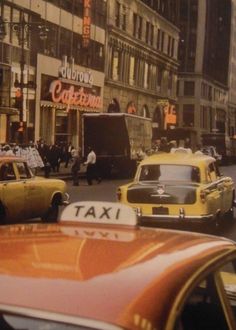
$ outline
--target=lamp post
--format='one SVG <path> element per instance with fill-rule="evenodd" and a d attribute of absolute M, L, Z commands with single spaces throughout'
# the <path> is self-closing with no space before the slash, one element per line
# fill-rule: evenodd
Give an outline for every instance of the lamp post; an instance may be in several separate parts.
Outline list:
<path fill-rule="evenodd" d="M 11 30 L 15 31 L 17 34 L 21 51 L 20 60 L 20 81 L 15 80 L 14 86 L 19 88 L 18 95 L 19 120 L 19 130 L 18 128 L 19 136 L 19 142 L 24 144 L 26 137 L 26 125 L 27 121 L 24 115 L 24 89 L 29 87 L 28 83 L 24 83 L 25 57 L 24 47 L 25 43 L 28 39 L 29 35 L 29 31 L 33 25 L 38 27 L 39 33 L 39 37 L 43 40 L 47 38 L 48 28 L 40 22 L 26 22 L 23 12 L 19 22 L 5 21 L 0 15 L 0 41 L 3 41 L 6 35 L 6 25 L 8 24 Z"/>

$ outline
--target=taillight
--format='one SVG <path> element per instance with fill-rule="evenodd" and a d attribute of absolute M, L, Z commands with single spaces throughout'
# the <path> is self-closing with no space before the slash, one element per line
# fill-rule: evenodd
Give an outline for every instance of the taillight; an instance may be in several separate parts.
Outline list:
<path fill-rule="evenodd" d="M 121 190 L 119 189 L 117 189 L 117 200 L 120 201 L 121 201 L 121 197 L 122 193 L 121 195 Z"/>

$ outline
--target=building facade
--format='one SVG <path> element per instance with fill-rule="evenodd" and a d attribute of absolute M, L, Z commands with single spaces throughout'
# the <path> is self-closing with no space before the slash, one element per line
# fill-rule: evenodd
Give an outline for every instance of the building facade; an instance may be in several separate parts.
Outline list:
<path fill-rule="evenodd" d="M 230 132 L 229 127 L 228 105 L 229 97 L 229 75 L 230 49 L 231 21 L 232 9 L 230 0 L 180 0 L 180 32 L 179 55 L 180 65 L 178 77 L 178 103 L 180 131 L 179 136 L 184 136 L 189 137 L 193 148 L 199 143 L 208 144 L 212 144 L 213 139 L 221 141 L 224 139 L 229 139 Z"/>
<path fill-rule="evenodd" d="M 144 1 L 136 0 L 108 0 L 107 17 L 107 53 L 105 68 L 104 105 L 104 111 L 111 112 L 125 112 L 150 117 L 153 122 L 153 140 L 158 139 L 162 136 L 167 134 L 167 130 L 175 128 L 177 124 L 176 107 L 176 89 L 178 66 L 177 54 L 179 41 L 178 16 L 178 1 L 169 0 L 167 1 L 156 1 L 148 0 Z"/>
<path fill-rule="evenodd" d="M 75 146 L 79 145 L 80 119 L 82 112 L 103 111 L 105 27 L 106 29 L 106 0 L 72 0 L 68 1 L 52 0 L 4 1 L 0 2 L 0 16 L 4 23 L 4 27 L 0 43 L 0 143 L 9 142 L 18 142 L 20 133 L 23 129 L 23 141 L 43 139 L 49 144 L 61 141 L 72 142 Z"/>

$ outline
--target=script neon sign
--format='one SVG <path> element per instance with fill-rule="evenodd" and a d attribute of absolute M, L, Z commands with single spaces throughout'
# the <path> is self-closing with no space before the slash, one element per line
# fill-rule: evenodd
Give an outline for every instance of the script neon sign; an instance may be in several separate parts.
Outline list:
<path fill-rule="evenodd" d="M 86 92 L 83 87 L 81 87 L 77 90 L 75 90 L 75 86 L 71 85 L 70 85 L 69 89 L 63 89 L 62 83 L 60 80 L 56 80 L 51 83 L 50 88 L 50 92 L 52 96 L 52 101 L 56 103 L 60 103 L 65 104 L 67 105 L 66 110 L 68 113 L 71 105 L 74 105 L 83 107 L 87 107 L 91 108 L 98 109 L 102 108 L 102 100 L 100 96 L 97 96 Z"/>

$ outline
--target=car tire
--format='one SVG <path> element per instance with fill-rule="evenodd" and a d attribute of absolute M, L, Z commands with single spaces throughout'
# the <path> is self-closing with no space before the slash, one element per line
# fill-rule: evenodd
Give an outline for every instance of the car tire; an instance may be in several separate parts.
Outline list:
<path fill-rule="evenodd" d="M 226 220 L 226 221 L 229 220 L 227 221 L 233 222 L 234 220 L 234 203 L 235 195 L 235 191 L 233 190 L 232 202 L 231 207 L 225 214 Z"/>
<path fill-rule="evenodd" d="M 58 218 L 59 210 L 59 206 L 57 202 L 55 201 L 54 200 L 46 213 L 42 218 L 42 221 L 47 223 L 48 222 L 57 222 Z"/>
<path fill-rule="evenodd" d="M 0 202 L 0 225 L 5 225 L 7 223 L 6 220 L 6 213 L 4 208 L 2 204 Z"/>

